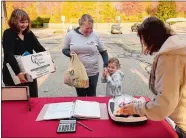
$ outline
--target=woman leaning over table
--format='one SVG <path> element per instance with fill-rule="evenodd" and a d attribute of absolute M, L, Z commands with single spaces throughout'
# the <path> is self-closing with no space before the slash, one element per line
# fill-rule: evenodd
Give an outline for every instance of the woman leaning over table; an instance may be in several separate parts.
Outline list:
<path fill-rule="evenodd" d="M 124 106 L 124 113 L 129 114 L 138 114 L 142 116 L 146 115 L 148 119 L 155 120 L 162 120 L 168 117 L 173 120 L 176 125 L 175 129 L 177 133 L 180 138 L 186 138 L 186 41 L 181 39 L 177 35 L 173 35 L 170 29 L 168 29 L 162 21 L 157 18 L 153 17 L 149 17 L 139 26 L 138 31 L 138 35 L 144 50 L 143 50 L 145 54 L 151 54 L 156 53 L 153 64 L 149 82 L 149 86 L 151 90 L 156 96 L 152 101 L 147 102 L 139 104 L 129 104 Z"/>
<path fill-rule="evenodd" d="M 10 28 L 5 30 L 3 36 L 3 47 L 4 53 L 3 72 L 3 81 L 6 87 L 7 86 L 15 86 L 8 69 L 6 65 L 6 63 L 10 63 L 9 64 L 21 82 L 22 83 L 18 85 L 25 86 L 29 86 L 29 90 L 31 98 L 32 97 L 38 97 L 38 91 L 37 80 L 35 79 L 31 82 L 27 82 L 26 78 L 25 77 L 25 73 L 21 72 L 16 59 L 14 56 L 17 55 L 22 55 L 27 51 L 31 54 L 33 54 L 33 50 L 36 52 L 40 52 L 45 51 L 44 47 L 40 44 L 36 37 L 30 29 L 30 19 L 28 15 L 25 11 L 19 9 L 15 9 L 12 13 L 11 15 L 8 23 Z"/>
<path fill-rule="evenodd" d="M 108 55 L 107 51 L 104 46 L 99 37 L 93 30 L 93 20 L 91 16 L 87 14 L 84 14 L 79 20 L 79 27 L 67 33 L 64 43 L 64 47 L 62 51 L 66 56 L 71 57 L 71 54 L 76 53 L 85 67 L 89 78 L 89 88 L 76 88 L 77 95 L 80 96 L 96 96 L 96 90 L 99 73 L 99 57 L 98 52 L 100 53 L 103 59 L 104 65 L 104 67 L 106 67 L 108 63 Z"/>

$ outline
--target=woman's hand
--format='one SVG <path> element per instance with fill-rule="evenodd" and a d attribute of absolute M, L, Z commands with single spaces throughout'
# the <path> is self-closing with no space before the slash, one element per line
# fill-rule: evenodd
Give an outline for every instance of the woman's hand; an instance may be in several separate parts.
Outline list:
<path fill-rule="evenodd" d="M 25 77 L 25 73 L 21 72 L 17 75 L 21 83 L 25 83 L 28 82 Z"/>
<path fill-rule="evenodd" d="M 122 107 L 123 108 L 123 112 L 128 115 L 132 115 L 135 114 L 134 109 L 134 104 L 127 104 Z"/>

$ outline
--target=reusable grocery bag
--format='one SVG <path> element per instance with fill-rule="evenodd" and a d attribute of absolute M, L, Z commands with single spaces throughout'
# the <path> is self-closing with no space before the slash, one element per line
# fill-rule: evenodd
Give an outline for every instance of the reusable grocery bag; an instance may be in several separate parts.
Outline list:
<path fill-rule="evenodd" d="M 80 60 L 77 54 L 75 53 L 72 55 L 71 56 L 69 66 L 66 72 L 65 71 L 64 79 L 64 83 L 70 86 L 77 88 L 88 88 L 89 86 L 89 79 L 84 66 Z"/>

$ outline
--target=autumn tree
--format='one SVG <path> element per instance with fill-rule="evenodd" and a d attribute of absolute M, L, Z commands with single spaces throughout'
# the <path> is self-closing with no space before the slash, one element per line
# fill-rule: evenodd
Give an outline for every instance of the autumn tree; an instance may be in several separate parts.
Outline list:
<path fill-rule="evenodd" d="M 21 9 L 28 13 L 29 16 L 31 20 L 33 20 L 37 18 L 36 6 L 36 2 L 11 2 L 7 1 L 6 3 L 7 13 L 7 17 L 9 18 L 13 10 L 17 8 Z"/>
<path fill-rule="evenodd" d="M 157 7 L 153 6 L 152 2 L 150 3 L 146 6 L 145 11 L 146 11 L 148 15 L 153 16 L 154 16 L 156 12 L 156 8 Z"/>
<path fill-rule="evenodd" d="M 163 21 L 165 21 L 170 18 L 176 17 L 176 5 L 175 1 L 171 1 L 167 2 L 159 2 L 159 6 L 158 4 L 156 15 L 155 13 L 156 17 L 157 17 Z"/>
<path fill-rule="evenodd" d="M 26 12 L 27 12 L 31 20 L 35 20 L 38 16 L 36 9 L 36 2 L 21 2 L 23 7 L 20 9 L 22 9 Z"/>
<path fill-rule="evenodd" d="M 93 16 L 94 18 L 96 15 L 96 11 L 97 3 L 95 2 L 75 2 L 77 3 L 73 2 L 63 2 L 62 5 L 62 16 L 63 14 L 66 18 L 67 22 L 76 23 L 78 22 L 78 20 L 82 15 L 83 14 L 89 14 Z"/>
<path fill-rule="evenodd" d="M 140 2 L 120 2 L 119 5 L 120 3 L 119 7 L 121 8 L 119 8 L 121 12 L 125 13 L 126 16 L 129 16 L 136 15 L 142 12 L 143 10 L 143 8 Z"/>
<path fill-rule="evenodd" d="M 186 2 L 176 2 L 176 5 L 177 9 L 176 7 L 178 15 L 181 16 L 185 16 L 186 18 Z"/>
<path fill-rule="evenodd" d="M 101 18 L 100 22 L 115 22 L 116 21 L 116 17 L 118 14 L 116 10 L 113 6 L 111 2 L 102 2 L 100 5 L 100 9 L 99 13 L 102 18 Z"/>
<path fill-rule="evenodd" d="M 81 5 L 81 10 L 80 10 L 82 14 L 89 14 L 95 19 L 93 20 L 97 22 L 98 10 L 99 10 L 98 5 L 99 7 L 98 2 L 82 2 L 80 3 Z"/>
<path fill-rule="evenodd" d="M 53 9 L 57 8 L 54 6 L 59 4 L 52 4 L 55 2 L 36 2 L 36 11 L 38 15 L 38 16 L 46 18 L 46 17 L 50 17 L 52 15 L 53 11 Z"/>
<path fill-rule="evenodd" d="M 71 18 L 78 19 L 79 18 L 81 14 L 80 11 L 81 10 L 83 9 L 80 8 L 80 4 L 77 2 L 78 3 L 70 2 L 63 2 L 62 5 L 62 15 L 65 16 L 66 22 L 70 22 L 74 19 Z M 77 24 L 77 21 L 76 22 Z"/>
<path fill-rule="evenodd" d="M 61 23 L 62 10 L 62 6 L 60 2 L 50 2 L 52 3 L 50 9 L 50 23 Z"/>

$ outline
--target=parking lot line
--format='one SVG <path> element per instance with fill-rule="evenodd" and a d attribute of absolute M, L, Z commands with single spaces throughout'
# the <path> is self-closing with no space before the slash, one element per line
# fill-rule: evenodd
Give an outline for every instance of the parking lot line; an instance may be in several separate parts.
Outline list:
<path fill-rule="evenodd" d="M 49 75 L 46 75 L 37 79 L 38 87 L 38 88 L 48 79 Z"/>
<path fill-rule="evenodd" d="M 130 69 L 131 72 L 134 73 L 142 79 L 144 83 L 148 85 L 148 79 L 140 72 L 136 69 Z"/>

